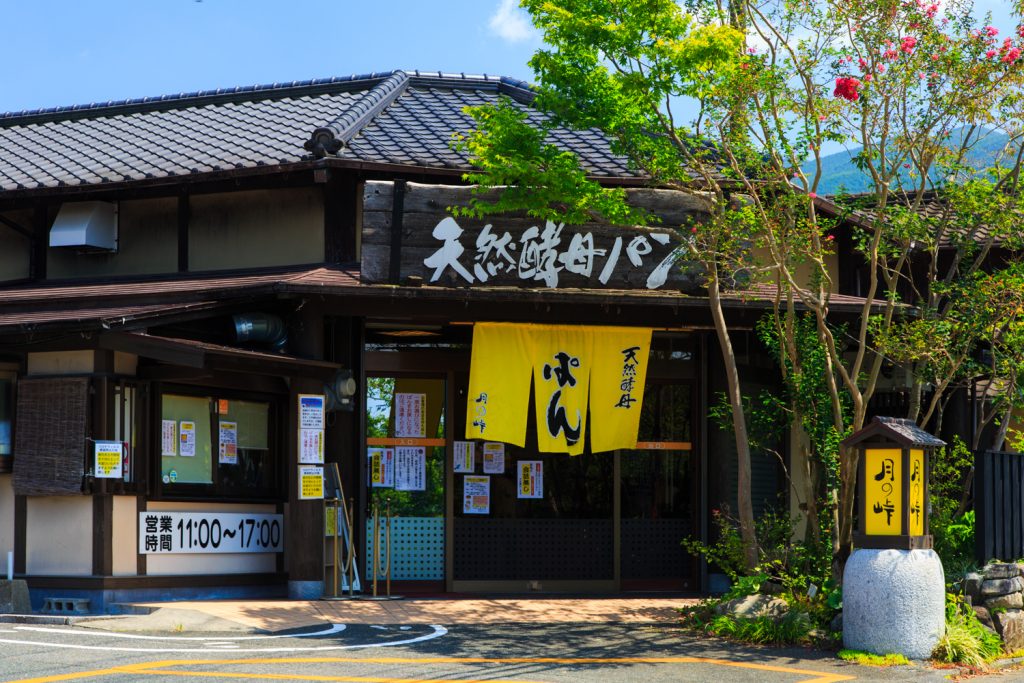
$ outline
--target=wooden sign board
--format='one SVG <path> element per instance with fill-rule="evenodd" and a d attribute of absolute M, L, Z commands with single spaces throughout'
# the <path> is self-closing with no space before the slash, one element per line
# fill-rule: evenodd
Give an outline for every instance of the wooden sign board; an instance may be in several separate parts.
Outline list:
<path fill-rule="evenodd" d="M 425 285 L 452 287 L 489 287 L 670 290 L 697 291 L 701 280 L 699 267 L 687 261 L 690 229 L 708 218 L 705 198 L 672 190 L 627 189 L 628 201 L 662 218 L 658 227 L 621 227 L 597 222 L 573 226 L 531 219 L 523 214 L 495 215 L 482 220 L 452 217 L 446 207 L 467 206 L 472 196 L 472 187 L 407 183 L 397 197 L 393 181 L 367 181 L 363 195 L 361 276 L 364 283 L 407 284 L 412 276 Z M 392 256 L 401 261 L 397 273 L 392 268 Z M 400 223 L 400 235 L 393 234 L 392 226 Z"/>

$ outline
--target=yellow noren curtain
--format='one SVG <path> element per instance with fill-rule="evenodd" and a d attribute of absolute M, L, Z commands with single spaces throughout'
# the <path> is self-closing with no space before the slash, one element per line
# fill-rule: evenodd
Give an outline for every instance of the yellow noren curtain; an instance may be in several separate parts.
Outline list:
<path fill-rule="evenodd" d="M 534 384 L 538 451 L 579 455 L 584 450 L 589 408 L 591 420 L 590 435 L 592 452 L 635 448 L 652 333 L 650 328 L 600 327 L 498 323 L 479 323 L 474 326 L 469 394 L 467 405 L 467 438 L 486 439 L 524 446 L 531 378 Z"/>
<path fill-rule="evenodd" d="M 503 323 L 479 323 L 474 326 L 466 426 L 466 437 L 472 439 L 484 439 L 524 446 L 527 420 L 534 342 L 529 326 Z"/>
<path fill-rule="evenodd" d="M 620 449 L 632 449 L 636 447 L 652 333 L 650 328 L 601 327 L 599 334 L 594 334 L 593 365 L 590 385 L 591 447 L 592 453 Z"/>

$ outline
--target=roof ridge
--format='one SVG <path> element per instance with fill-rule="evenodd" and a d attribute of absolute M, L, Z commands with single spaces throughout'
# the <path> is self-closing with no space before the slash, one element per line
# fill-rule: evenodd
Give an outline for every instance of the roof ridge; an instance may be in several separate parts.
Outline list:
<path fill-rule="evenodd" d="M 164 95 L 6 112 L 0 112 L 0 127 L 110 116 L 122 114 L 252 100 L 257 95 L 265 99 L 303 96 L 349 91 L 373 87 L 401 72 L 414 81 L 439 81 L 449 85 L 460 81 L 493 83 L 499 89 L 503 83 L 527 85 L 514 79 L 487 75 L 475 75 L 413 70 L 393 70 L 306 80 L 202 90 Z"/>
<path fill-rule="evenodd" d="M 304 143 L 304 148 L 316 157 L 321 158 L 337 152 L 348 142 L 368 123 L 372 120 L 406 90 L 411 79 L 407 73 L 401 70 L 396 70 L 388 77 L 365 92 L 362 97 L 331 122 L 314 130 L 309 140 Z"/>

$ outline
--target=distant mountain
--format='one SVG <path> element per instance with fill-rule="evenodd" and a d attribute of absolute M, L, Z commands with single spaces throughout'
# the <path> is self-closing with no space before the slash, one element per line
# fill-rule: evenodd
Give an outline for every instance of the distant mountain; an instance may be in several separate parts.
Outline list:
<path fill-rule="evenodd" d="M 817 195 L 832 195 L 840 192 L 859 193 L 873 189 L 868 177 L 853 164 L 853 156 L 859 153 L 861 148 L 838 152 L 822 158 L 822 178 L 818 185 Z M 1007 135 L 1000 133 L 986 131 L 967 156 L 968 165 L 979 170 L 990 166 L 1007 143 Z M 965 132 L 965 128 L 954 131 L 951 138 L 958 144 Z M 814 165 L 812 161 L 803 166 L 804 173 L 813 172 Z"/>

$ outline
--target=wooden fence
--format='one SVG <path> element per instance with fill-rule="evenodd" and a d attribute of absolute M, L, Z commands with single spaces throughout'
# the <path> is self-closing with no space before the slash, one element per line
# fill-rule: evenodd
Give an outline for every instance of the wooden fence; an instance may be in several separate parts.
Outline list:
<path fill-rule="evenodd" d="M 982 563 L 994 558 L 1009 561 L 1024 558 L 1024 482 L 1024 454 L 992 451 L 975 453 L 975 470 L 974 489 L 976 520 L 975 551 L 977 562 Z"/>

